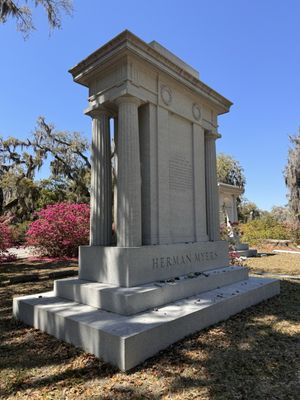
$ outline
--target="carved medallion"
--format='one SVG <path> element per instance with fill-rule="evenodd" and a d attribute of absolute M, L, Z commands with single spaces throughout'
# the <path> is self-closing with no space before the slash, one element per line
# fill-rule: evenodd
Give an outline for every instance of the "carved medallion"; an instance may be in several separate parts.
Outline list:
<path fill-rule="evenodd" d="M 161 97 L 164 104 L 169 106 L 171 104 L 172 100 L 172 94 L 171 90 L 168 86 L 164 85 L 162 85 L 161 88 Z"/>
<path fill-rule="evenodd" d="M 197 121 L 200 120 L 201 116 L 201 111 L 199 105 L 196 103 L 194 103 L 192 107 L 192 112 L 193 116 Z"/>

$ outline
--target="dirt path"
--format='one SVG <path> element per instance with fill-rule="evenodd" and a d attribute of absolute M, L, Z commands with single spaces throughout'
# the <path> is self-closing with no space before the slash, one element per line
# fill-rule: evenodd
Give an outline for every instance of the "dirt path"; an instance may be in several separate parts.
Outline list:
<path fill-rule="evenodd" d="M 25 247 L 22 246 L 18 247 L 13 247 L 9 249 L 8 250 L 9 253 L 14 255 L 18 258 L 16 259 L 24 259 L 35 256 L 33 247 Z"/>

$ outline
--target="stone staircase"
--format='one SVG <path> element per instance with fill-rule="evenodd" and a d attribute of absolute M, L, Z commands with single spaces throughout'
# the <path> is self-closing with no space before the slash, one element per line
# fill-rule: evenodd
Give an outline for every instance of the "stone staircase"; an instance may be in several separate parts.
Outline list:
<path fill-rule="evenodd" d="M 54 291 L 14 299 L 14 315 L 26 323 L 96 355 L 125 371 L 130 369 L 176 341 L 186 336 L 218 322 L 244 309 L 279 293 L 279 281 L 274 279 L 258 278 L 249 277 L 247 268 L 233 266 L 198 272 L 134 287 L 125 288 L 105 283 L 93 282 L 75 278 L 64 279 L 55 281 Z"/>

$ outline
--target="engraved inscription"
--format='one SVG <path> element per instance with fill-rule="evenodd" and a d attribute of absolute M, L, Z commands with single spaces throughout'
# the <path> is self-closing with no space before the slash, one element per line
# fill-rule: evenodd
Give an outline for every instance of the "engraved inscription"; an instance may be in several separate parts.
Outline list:
<path fill-rule="evenodd" d="M 179 154 L 175 154 L 169 161 L 169 186 L 171 190 L 182 190 L 184 191 L 188 189 L 192 189 L 193 181 L 193 169 L 191 163 L 186 158 Z"/>
<path fill-rule="evenodd" d="M 202 264 L 216 259 L 218 256 L 217 252 L 213 251 L 205 251 L 203 252 L 188 253 L 181 255 L 172 256 L 164 257 L 156 257 L 152 259 L 152 268 L 155 269 L 164 268 L 170 268 L 174 266 L 183 265 L 198 264 Z"/>

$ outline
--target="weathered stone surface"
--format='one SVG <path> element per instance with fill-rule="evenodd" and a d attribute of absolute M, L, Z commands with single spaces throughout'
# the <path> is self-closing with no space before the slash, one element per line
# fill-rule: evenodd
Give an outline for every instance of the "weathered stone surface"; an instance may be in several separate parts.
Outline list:
<path fill-rule="evenodd" d="M 190 272 L 199 272 L 221 267 L 225 267 L 229 265 L 228 256 L 228 244 L 224 241 L 216 242 L 199 242 L 195 243 L 149 246 L 133 247 L 121 248 L 123 247 L 81 246 L 79 250 L 79 275 L 80 279 L 109 283 L 126 287 L 134 286 L 155 281 L 162 279 L 166 279 L 186 274 Z"/>
<path fill-rule="evenodd" d="M 213 324 L 228 318 L 244 309 L 279 293 L 279 280 L 263 278 L 251 278 L 246 280 L 166 305 L 157 309 L 131 316 L 125 316 L 100 310 L 90 306 L 84 305 L 54 296 L 53 292 L 49 292 L 38 295 L 33 295 L 14 299 L 13 308 L 15 317 L 34 327 L 81 348 L 107 361 L 125 371 L 130 369 L 169 345 L 186 336 Z"/>
<path fill-rule="evenodd" d="M 156 42 L 146 43 L 128 31 L 124 31 L 70 70 L 75 81 L 89 88 L 87 114 L 93 117 L 92 177 L 91 188 L 91 246 L 80 247 L 80 280 L 63 280 L 55 282 L 55 292 L 14 299 L 14 315 L 26 323 L 91 352 L 123 370 L 128 370 L 162 349 L 187 335 L 224 319 L 279 292 L 279 281 L 249 278 L 244 268 L 228 267 L 228 243 L 219 240 L 219 205 L 216 172 L 216 152 L 215 141 L 218 137 L 218 116 L 229 111 L 231 102 L 200 81 L 198 72 Z M 116 188 L 113 194 L 111 188 L 110 119 L 114 119 L 115 149 L 114 160 Z M 117 247 L 111 245 L 112 198 L 114 198 L 114 222 L 117 234 Z"/>
<path fill-rule="evenodd" d="M 112 189 L 111 178 L 111 158 L 110 143 L 109 120 L 109 113 L 104 108 L 90 113 L 93 119 L 91 158 L 92 167 L 91 170 L 91 207 L 90 230 L 90 244 L 93 246 L 107 246 L 111 244 L 112 234 L 112 198 L 111 193 Z"/>
<path fill-rule="evenodd" d="M 118 154 L 118 167 L 117 216 L 117 242 L 119 247 L 132 247 L 141 246 L 142 242 L 141 229 L 141 184 L 140 161 L 139 133 L 138 114 L 138 107 L 140 103 L 136 97 L 126 96 L 118 98 L 118 140 L 117 144 Z"/>
<path fill-rule="evenodd" d="M 219 202 L 220 222 L 222 224 L 227 222 L 227 219 L 232 222 L 238 222 L 237 202 L 237 198 L 243 194 L 243 188 L 236 186 L 219 182 L 218 185 Z"/>
<path fill-rule="evenodd" d="M 229 235 L 231 240 L 234 244 L 234 248 L 238 256 L 253 257 L 257 256 L 257 249 L 249 249 L 249 245 L 245 243 L 241 243 L 239 235 L 235 233 L 233 227 L 232 223 L 238 223 L 237 199 L 243 192 L 243 188 L 240 187 L 218 182 L 219 200 L 219 205 L 220 223 L 227 225 L 228 230 L 232 232 Z"/>
<path fill-rule="evenodd" d="M 220 240 L 219 215 L 219 204 L 217 188 L 216 156 L 216 146 L 215 141 L 220 136 L 211 132 L 207 132 L 205 136 L 205 141 L 206 181 L 206 193 L 207 215 L 207 219 L 208 235 L 210 240 L 215 241 Z"/>
<path fill-rule="evenodd" d="M 86 112 L 90 113 L 103 107 L 110 111 L 112 118 L 118 117 L 117 152 L 116 156 L 119 165 L 117 175 L 117 210 L 116 227 L 118 235 L 118 246 L 124 247 L 204 241 L 208 240 L 208 230 L 211 225 L 207 217 L 207 211 L 218 202 L 214 167 L 215 157 L 215 145 L 205 148 L 203 139 L 209 134 L 217 136 L 217 116 L 228 111 L 231 103 L 200 81 L 195 70 L 157 43 L 147 44 L 129 32 L 125 31 L 71 70 L 75 81 L 89 87 L 89 106 Z M 213 240 L 218 239 L 217 227 L 209 239 Z M 213 214 L 209 214 L 211 218 L 218 218 Z M 211 165 L 209 172 L 204 171 Z M 206 160 L 211 160 L 206 166 Z"/>
<path fill-rule="evenodd" d="M 125 315 L 130 315 L 169 303 L 176 300 L 192 296 L 199 293 L 234 283 L 248 278 L 248 270 L 243 267 L 237 267 L 235 266 L 212 270 L 201 273 L 190 273 L 186 275 L 129 288 L 124 288 L 108 284 L 88 281 L 77 279 L 69 279 L 59 280 L 54 283 L 54 292 L 55 296 L 62 297 L 97 308 Z"/>

